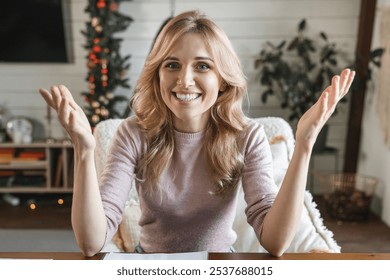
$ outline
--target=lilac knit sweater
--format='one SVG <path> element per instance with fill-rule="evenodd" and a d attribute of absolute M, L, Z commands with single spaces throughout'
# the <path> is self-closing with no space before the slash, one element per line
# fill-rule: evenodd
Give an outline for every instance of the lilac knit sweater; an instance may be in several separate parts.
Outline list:
<path fill-rule="evenodd" d="M 162 176 L 161 180 L 162 192 L 146 193 L 142 189 L 147 188 L 147 182 L 136 183 L 142 213 L 139 223 L 141 227 L 140 243 L 145 252 L 188 252 L 192 251 L 227 252 L 236 240 L 236 234 L 232 229 L 236 209 L 237 197 L 235 193 L 226 197 L 210 194 L 213 189 L 208 171 L 206 167 L 202 143 L 204 132 L 194 133 L 182 133 L 175 131 L 175 150 L 172 163 Z M 110 241 L 120 223 L 124 207 L 133 181 L 135 177 L 135 170 L 138 161 L 146 149 L 145 135 L 138 126 L 134 117 L 130 117 L 123 121 L 119 127 L 114 138 L 100 182 L 101 194 L 107 220 L 108 230 L 106 236 L 106 243 Z M 259 237 L 264 217 L 274 200 L 277 190 L 273 178 L 272 157 L 270 149 L 263 127 L 251 120 L 243 136 L 245 141 L 242 150 L 245 159 L 245 167 L 241 181 L 247 204 L 246 213 L 248 221 Z"/>

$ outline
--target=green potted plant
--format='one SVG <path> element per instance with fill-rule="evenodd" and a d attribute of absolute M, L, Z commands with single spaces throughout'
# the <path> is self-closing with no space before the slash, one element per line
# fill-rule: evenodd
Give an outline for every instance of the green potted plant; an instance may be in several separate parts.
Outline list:
<path fill-rule="evenodd" d="M 342 68 L 347 67 L 354 68 L 352 63 L 349 66 L 343 53 L 337 49 L 336 44 L 328 40 L 328 36 L 323 32 L 320 32 L 318 38 L 311 38 L 306 35 L 306 20 L 302 19 L 298 24 L 297 33 L 292 39 L 288 41 L 284 40 L 277 45 L 267 42 L 263 50 L 262 49 L 259 56 L 255 61 L 255 68 L 259 70 L 260 83 L 263 90 L 261 94 L 261 99 L 263 103 L 267 103 L 269 96 L 276 96 L 279 101 L 282 108 L 289 109 L 290 113 L 288 119 L 292 122 L 299 120 L 302 115 L 317 101 L 324 88 L 328 86 L 331 82 L 332 77 L 340 72 Z M 319 152 L 325 148 L 328 126 L 326 125 L 318 137 L 314 150 Z M 371 54 L 371 60 L 375 65 L 379 66 L 381 62 L 378 61 L 383 51 L 382 49 L 375 49 Z M 340 58 L 345 63 L 344 67 L 339 66 Z M 355 81 L 353 86 L 359 86 L 359 81 Z M 345 98 L 341 101 L 345 102 Z"/>

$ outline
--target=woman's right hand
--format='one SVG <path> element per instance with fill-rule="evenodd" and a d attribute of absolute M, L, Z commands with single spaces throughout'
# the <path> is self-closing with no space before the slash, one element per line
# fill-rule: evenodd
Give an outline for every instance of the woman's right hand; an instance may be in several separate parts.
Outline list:
<path fill-rule="evenodd" d="M 58 86 L 51 86 L 50 91 L 43 88 L 38 90 L 48 105 L 56 111 L 60 122 L 69 135 L 75 147 L 83 150 L 86 149 L 95 149 L 95 141 L 90 124 L 82 108 L 75 102 L 71 93 L 63 84 Z"/>

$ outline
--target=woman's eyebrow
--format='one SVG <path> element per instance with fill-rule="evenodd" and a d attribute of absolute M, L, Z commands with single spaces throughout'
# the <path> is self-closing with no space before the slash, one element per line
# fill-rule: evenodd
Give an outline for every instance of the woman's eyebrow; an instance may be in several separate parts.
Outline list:
<path fill-rule="evenodd" d="M 208 60 L 212 62 L 214 62 L 213 59 L 209 58 L 211 57 L 206 57 L 198 56 L 200 57 L 195 57 L 196 60 Z"/>
<path fill-rule="evenodd" d="M 195 60 L 208 60 L 212 62 L 214 62 L 213 59 L 209 58 L 211 57 L 197 56 L 199 57 L 195 57 Z M 170 57 L 165 58 L 164 61 L 171 60 L 175 61 L 179 61 L 179 58 L 170 56 Z"/>
<path fill-rule="evenodd" d="M 178 61 L 180 60 L 176 57 L 168 57 L 164 59 L 164 61 L 171 60 Z"/>

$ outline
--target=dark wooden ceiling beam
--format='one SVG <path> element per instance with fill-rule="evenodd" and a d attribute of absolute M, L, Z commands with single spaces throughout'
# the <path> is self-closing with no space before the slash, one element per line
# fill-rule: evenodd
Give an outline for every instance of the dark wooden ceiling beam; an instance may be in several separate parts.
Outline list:
<path fill-rule="evenodd" d="M 360 14 L 359 23 L 357 43 L 355 56 L 356 64 L 356 74 L 360 79 L 363 85 L 358 89 L 354 90 L 350 96 L 350 106 L 346 141 L 345 145 L 344 168 L 344 172 L 350 172 L 354 173 L 357 172 L 359 152 L 360 150 L 361 128 L 364 108 L 367 78 L 367 71 L 369 60 L 369 56 L 371 48 L 372 36 L 376 10 L 376 0 L 361 0 Z"/>

